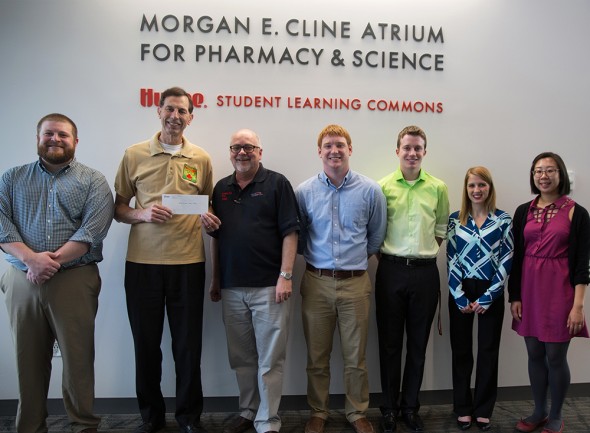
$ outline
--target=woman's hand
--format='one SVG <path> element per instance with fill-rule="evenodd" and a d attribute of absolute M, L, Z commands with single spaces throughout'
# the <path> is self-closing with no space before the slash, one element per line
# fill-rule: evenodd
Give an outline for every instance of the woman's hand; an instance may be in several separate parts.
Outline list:
<path fill-rule="evenodd" d="M 584 314 L 583 307 L 574 305 L 568 316 L 567 325 L 570 335 L 574 335 L 578 334 L 581 330 L 584 324 Z"/>
<path fill-rule="evenodd" d="M 472 314 L 474 312 L 471 305 L 469 303 L 467 306 L 463 308 L 459 308 L 460 312 L 464 314 Z"/>
<path fill-rule="evenodd" d="M 484 314 L 487 310 L 476 301 L 470 304 L 470 306 L 473 312 L 477 314 Z"/>
<path fill-rule="evenodd" d="M 513 301 L 510 308 L 511 310 L 512 317 L 516 320 L 520 322 L 522 317 L 522 302 L 520 301 Z"/>

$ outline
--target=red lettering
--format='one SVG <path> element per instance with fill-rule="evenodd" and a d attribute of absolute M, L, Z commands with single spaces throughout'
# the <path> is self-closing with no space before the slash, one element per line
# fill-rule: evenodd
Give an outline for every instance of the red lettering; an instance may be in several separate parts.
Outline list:
<path fill-rule="evenodd" d="M 162 93 L 154 91 L 152 88 L 140 88 L 140 105 L 144 107 L 148 107 L 159 106 L 161 94 Z M 197 93 L 189 94 L 193 103 L 194 108 L 206 108 L 205 101 L 205 97 L 203 93 Z M 218 100 L 218 105 L 220 105 L 219 102 L 219 97 Z"/>

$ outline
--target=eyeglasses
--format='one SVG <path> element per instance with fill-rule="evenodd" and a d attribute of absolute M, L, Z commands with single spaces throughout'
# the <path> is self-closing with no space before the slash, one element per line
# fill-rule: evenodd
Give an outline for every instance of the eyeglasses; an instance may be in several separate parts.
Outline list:
<path fill-rule="evenodd" d="M 245 145 L 233 145 L 229 146 L 231 152 L 234 153 L 238 154 L 241 150 L 245 150 L 243 151 L 248 154 L 253 152 L 255 148 L 256 149 L 261 147 L 257 146 L 251 145 L 247 144 Z"/>
<path fill-rule="evenodd" d="M 555 168 L 550 168 L 544 169 L 538 168 L 531 171 L 535 178 L 536 177 L 540 178 L 543 174 L 545 174 L 550 177 L 554 175 L 558 172 L 559 172 L 559 169 Z"/>

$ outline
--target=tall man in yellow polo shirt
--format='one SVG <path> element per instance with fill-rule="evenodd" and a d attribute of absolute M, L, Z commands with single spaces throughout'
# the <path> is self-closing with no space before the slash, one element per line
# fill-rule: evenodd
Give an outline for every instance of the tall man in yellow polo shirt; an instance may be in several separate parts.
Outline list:
<path fill-rule="evenodd" d="M 160 349 L 165 311 L 169 321 L 176 375 L 176 417 L 181 433 L 203 432 L 200 422 L 203 405 L 200 364 L 202 341 L 202 320 L 205 274 L 205 256 L 199 215 L 175 215 L 169 207 L 162 205 L 162 194 L 211 195 L 213 190 L 211 161 L 207 151 L 189 142 L 182 134 L 193 118 L 193 105 L 190 94 L 176 86 L 163 92 L 157 112 L 163 128 L 151 138 L 126 149 L 115 180 L 115 219 L 120 222 L 131 224 L 125 270 L 125 286 L 128 314 L 134 341 L 136 370 L 136 393 L 143 422 L 133 433 L 155 433 L 165 426 L 165 405 L 160 385 L 162 369 L 162 353 Z M 134 208 L 130 207 L 132 197 L 136 200 Z"/>
<path fill-rule="evenodd" d="M 449 213 L 448 192 L 444 183 L 421 169 L 422 160 L 426 153 L 427 140 L 424 131 L 416 126 L 408 126 L 398 134 L 396 153 L 400 162 L 399 168 L 379 182 L 387 201 L 387 229 L 376 275 L 375 291 L 377 323 L 378 327 L 381 379 L 383 396 L 381 429 L 386 433 L 395 431 L 398 414 L 411 431 L 421 432 L 425 427 L 418 413 L 420 406 L 418 396 L 422 381 L 427 344 L 439 297 L 440 283 L 436 259 L 440 245 L 445 236 Z M 407 336 L 407 351 L 400 397 L 401 368 L 404 328 Z"/>

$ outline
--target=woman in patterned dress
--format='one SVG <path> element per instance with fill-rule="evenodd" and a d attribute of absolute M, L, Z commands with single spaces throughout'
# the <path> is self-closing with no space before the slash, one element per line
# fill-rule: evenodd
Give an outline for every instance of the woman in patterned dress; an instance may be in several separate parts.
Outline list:
<path fill-rule="evenodd" d="M 588 337 L 583 308 L 585 290 L 590 280 L 589 270 L 590 248 L 590 220 L 587 210 L 568 197 L 570 186 L 567 170 L 561 157 L 551 152 L 543 152 L 534 159 L 531 167 L 530 184 L 532 193 L 537 194 L 536 199 L 518 206 L 514 218 L 515 253 L 513 269 L 509 282 L 509 299 L 513 321 L 513 329 L 524 338 L 528 354 L 528 369 L 535 406 L 533 414 L 517 422 L 516 429 L 522 432 L 530 432 L 542 427 L 544 433 L 562 432 L 564 427 L 561 411 L 570 381 L 570 373 L 566 355 L 572 337 Z M 547 391 L 551 390 L 551 408 L 547 411 Z"/>
<path fill-rule="evenodd" d="M 452 353 L 453 395 L 454 412 L 457 416 L 457 425 L 463 431 L 471 427 L 473 417 L 480 430 L 487 431 L 491 426 L 490 421 L 497 395 L 498 360 L 500 340 L 504 313 L 504 289 L 511 267 L 513 252 L 512 219 L 507 213 L 496 208 L 496 196 L 491 174 L 485 167 L 473 167 L 468 169 L 465 177 L 461 210 L 450 215 L 447 236 L 447 259 L 448 267 L 450 334 Z M 471 376 L 474 363 L 472 345 L 473 322 L 476 314 L 478 318 L 478 347 L 475 389 L 472 397 L 471 391 Z"/>

